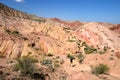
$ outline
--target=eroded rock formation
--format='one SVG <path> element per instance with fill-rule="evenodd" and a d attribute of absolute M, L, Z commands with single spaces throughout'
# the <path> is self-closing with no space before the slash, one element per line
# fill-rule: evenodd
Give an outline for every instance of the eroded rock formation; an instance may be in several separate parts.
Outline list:
<path fill-rule="evenodd" d="M 59 19 L 55 18 L 51 19 L 47 19 L 38 17 L 12 9 L 2 4 L 0 4 L 0 55 L 9 58 L 16 58 L 20 56 L 28 55 L 30 53 L 37 55 L 39 51 L 41 51 L 45 53 L 60 54 L 74 53 L 78 52 L 79 48 L 77 42 L 75 41 L 80 40 L 82 44 L 82 42 L 86 42 L 89 46 L 93 46 L 102 50 L 106 45 L 109 49 L 110 50 L 119 51 L 120 45 L 120 37 L 119 31 L 115 31 L 117 30 L 116 28 L 118 27 L 111 28 L 107 27 L 107 25 L 101 23 L 91 22 L 89 24 L 89 22 L 69 21 L 63 21 Z M 74 38 L 75 40 L 71 42 L 70 40 Z M 112 23 L 111 26 L 114 26 Z"/>

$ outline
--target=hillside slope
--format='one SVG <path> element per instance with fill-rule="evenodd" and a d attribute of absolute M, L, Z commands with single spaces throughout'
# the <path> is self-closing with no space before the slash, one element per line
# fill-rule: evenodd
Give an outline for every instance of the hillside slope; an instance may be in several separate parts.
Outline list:
<path fill-rule="evenodd" d="M 87 75 L 89 78 L 89 80 L 101 80 L 101 78 L 92 74 L 90 71 L 91 71 L 90 67 L 91 65 L 95 65 L 99 63 L 103 63 L 109 65 L 110 69 L 109 75 L 103 75 L 104 77 L 107 76 L 109 80 L 119 80 L 120 78 L 120 67 L 119 63 L 120 61 L 116 56 L 116 52 L 118 57 L 120 56 L 120 35 L 119 24 L 110 24 L 104 23 L 90 22 L 70 21 L 66 21 L 55 18 L 51 18 L 51 19 L 47 18 L 43 18 L 35 16 L 22 12 L 13 9 L 0 3 L 0 56 L 8 59 L 13 59 L 18 58 L 23 56 L 27 56 L 29 55 L 38 59 L 41 59 L 41 54 L 45 55 L 50 54 L 54 54 L 52 55 L 58 56 L 64 59 L 65 63 L 62 65 L 62 69 L 66 72 L 69 78 L 69 80 L 80 80 L 78 76 L 82 76 L 81 79 L 82 80 L 87 80 Z M 66 59 L 67 54 L 71 54 L 75 55 L 81 53 L 86 57 L 83 63 L 84 64 L 79 64 L 76 59 L 74 62 L 76 65 L 75 67 L 71 67 L 68 65 L 70 60 Z M 113 59 L 114 57 L 113 61 L 109 61 L 111 56 Z M 5 63 L 1 59 L 1 63 Z M 77 75 L 73 73 L 78 73 Z M 86 49 L 88 49 L 87 53 Z"/>

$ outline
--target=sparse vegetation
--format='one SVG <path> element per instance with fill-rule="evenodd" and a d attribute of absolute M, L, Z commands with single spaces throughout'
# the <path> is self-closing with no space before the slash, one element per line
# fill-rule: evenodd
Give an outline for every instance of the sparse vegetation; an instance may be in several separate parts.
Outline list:
<path fill-rule="evenodd" d="M 55 66 L 54 68 L 53 61 L 50 59 L 43 59 L 41 62 L 41 64 L 47 66 L 50 70 L 54 72 L 55 70 Z"/>
<path fill-rule="evenodd" d="M 69 54 L 66 56 L 70 59 L 75 59 L 75 57 L 71 54 Z"/>
<path fill-rule="evenodd" d="M 100 54 L 104 54 L 106 52 L 100 51 L 97 52 Z"/>
<path fill-rule="evenodd" d="M 41 59 L 41 64 L 47 66 L 50 70 L 54 72 L 56 68 L 60 66 L 60 64 L 59 60 L 55 59 L 43 59 L 42 61 Z"/>
<path fill-rule="evenodd" d="M 95 47 L 86 46 L 84 49 L 85 53 L 88 54 L 94 53 L 97 52 L 97 49 L 93 48 Z"/>
<path fill-rule="evenodd" d="M 52 60 L 50 59 L 43 59 L 41 62 L 42 65 L 44 65 L 48 66 L 52 64 Z"/>
<path fill-rule="evenodd" d="M 86 47 L 84 49 L 85 54 L 91 54 L 97 52 L 97 49 L 92 46 L 88 46 L 86 42 L 82 42 L 82 46 Z"/>
<path fill-rule="evenodd" d="M 92 73 L 96 75 L 103 74 L 107 73 L 109 69 L 109 67 L 108 66 L 103 64 L 100 64 L 94 67 L 92 67 Z"/>
<path fill-rule="evenodd" d="M 87 46 L 86 42 L 82 42 L 82 46 Z"/>
<path fill-rule="evenodd" d="M 62 27 L 64 28 L 62 29 L 68 33 L 73 29 L 71 29 L 66 27 Z"/>
<path fill-rule="evenodd" d="M 47 20 L 36 19 L 32 19 L 32 20 L 45 23 L 46 21 Z"/>
<path fill-rule="evenodd" d="M 22 75 L 31 75 L 36 69 L 33 63 L 37 62 L 37 59 L 31 58 L 33 57 L 25 56 L 23 57 L 22 57 L 18 59 L 17 58 L 18 63 L 14 65 L 14 69 L 12 70 L 16 71 L 20 71 Z"/>
<path fill-rule="evenodd" d="M 82 53 L 79 53 L 77 56 L 79 63 L 82 63 L 85 57 Z"/>

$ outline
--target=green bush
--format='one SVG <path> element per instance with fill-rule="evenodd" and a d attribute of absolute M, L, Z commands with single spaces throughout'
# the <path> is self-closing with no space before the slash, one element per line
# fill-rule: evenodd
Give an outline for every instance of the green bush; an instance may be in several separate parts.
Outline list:
<path fill-rule="evenodd" d="M 99 54 L 104 54 L 106 52 L 102 51 L 98 51 Z"/>
<path fill-rule="evenodd" d="M 45 23 L 46 21 L 47 20 L 36 19 L 32 19 L 32 20 Z"/>
<path fill-rule="evenodd" d="M 54 68 L 53 61 L 50 59 L 43 59 L 42 61 L 41 59 L 41 64 L 47 66 L 51 71 L 55 71 L 55 66 Z"/>
<path fill-rule="evenodd" d="M 82 42 L 82 46 L 87 46 L 86 42 Z"/>
<path fill-rule="evenodd" d="M 18 58 L 17 61 L 18 63 L 14 65 L 14 70 L 16 71 L 20 71 L 22 75 L 31 75 L 36 69 L 34 65 L 33 64 L 33 63 L 37 62 L 37 59 L 31 58 L 33 57 L 25 56 L 24 57 Z"/>
<path fill-rule="evenodd" d="M 84 48 L 85 54 L 91 54 L 95 52 L 98 52 L 96 51 L 98 50 L 93 47 L 87 46 Z"/>
<path fill-rule="evenodd" d="M 66 56 L 70 59 L 75 59 L 75 57 L 71 54 L 69 54 Z"/>
<path fill-rule="evenodd" d="M 41 64 L 44 65 L 48 66 L 52 64 L 52 60 L 50 59 L 43 59 L 42 61 L 41 59 Z"/>
<path fill-rule="evenodd" d="M 60 61 L 57 59 L 43 59 L 42 61 L 41 59 L 41 64 L 47 66 L 50 70 L 54 72 L 57 67 L 60 67 Z"/>
<path fill-rule="evenodd" d="M 93 69 L 92 67 L 92 73 L 96 75 L 101 74 L 107 73 L 109 69 L 109 67 L 108 66 L 103 64 L 99 64 L 99 65 L 94 67 Z"/>
<path fill-rule="evenodd" d="M 79 61 L 79 63 L 82 63 L 85 57 L 82 53 L 79 53 L 77 56 L 77 57 Z"/>

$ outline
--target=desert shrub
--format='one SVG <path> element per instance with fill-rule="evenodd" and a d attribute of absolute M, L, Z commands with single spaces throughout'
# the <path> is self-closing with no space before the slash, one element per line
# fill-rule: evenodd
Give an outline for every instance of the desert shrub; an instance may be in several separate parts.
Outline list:
<path fill-rule="evenodd" d="M 86 46 L 84 49 L 84 50 L 86 54 L 90 54 L 98 51 L 96 50 L 98 49 L 93 48 L 95 47 Z"/>
<path fill-rule="evenodd" d="M 36 19 L 32 19 L 32 20 L 45 23 L 46 21 L 47 20 Z"/>
<path fill-rule="evenodd" d="M 66 56 L 70 59 L 75 59 L 75 57 L 71 54 L 69 54 Z"/>
<path fill-rule="evenodd" d="M 93 68 L 92 69 L 92 73 L 96 75 L 101 74 L 107 73 L 109 69 L 109 67 L 108 66 L 103 64 L 100 64 L 98 65 Z"/>
<path fill-rule="evenodd" d="M 79 63 L 82 63 L 85 57 L 82 53 L 79 53 L 77 56 L 77 57 L 79 61 Z"/>
<path fill-rule="evenodd" d="M 84 51 L 86 54 L 90 54 L 98 51 L 97 50 L 97 49 L 92 46 L 88 46 L 86 42 L 82 42 L 82 46 L 85 46 Z"/>
<path fill-rule="evenodd" d="M 67 40 L 70 42 L 75 42 L 75 40 Z"/>
<path fill-rule="evenodd" d="M 52 64 L 52 60 L 50 59 L 43 59 L 42 61 L 41 59 L 41 64 L 44 65 L 48 66 Z"/>
<path fill-rule="evenodd" d="M 82 42 L 82 46 L 87 46 L 86 42 Z"/>
<path fill-rule="evenodd" d="M 25 56 L 24 57 L 18 58 L 17 61 L 18 63 L 14 65 L 14 70 L 16 71 L 20 71 L 22 75 L 31 75 L 36 69 L 33 63 L 37 62 L 37 59 L 31 58 L 33 57 Z"/>
<path fill-rule="evenodd" d="M 43 59 L 42 61 L 41 59 L 41 64 L 47 66 L 50 70 L 54 72 L 56 68 L 60 66 L 60 64 L 59 60 L 55 59 Z"/>
<path fill-rule="evenodd" d="M 55 66 L 54 68 L 53 61 L 50 59 L 44 59 L 40 61 L 42 65 L 44 65 L 48 67 L 51 71 L 55 71 Z"/>
<path fill-rule="evenodd" d="M 102 51 L 98 51 L 99 54 L 104 54 L 106 52 Z"/>

